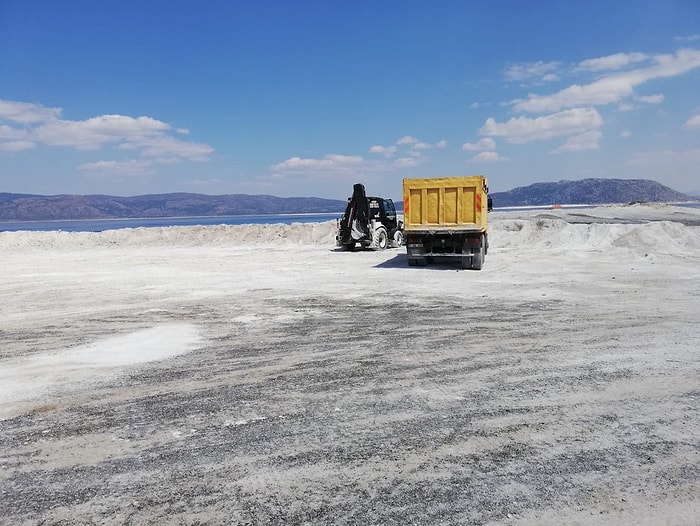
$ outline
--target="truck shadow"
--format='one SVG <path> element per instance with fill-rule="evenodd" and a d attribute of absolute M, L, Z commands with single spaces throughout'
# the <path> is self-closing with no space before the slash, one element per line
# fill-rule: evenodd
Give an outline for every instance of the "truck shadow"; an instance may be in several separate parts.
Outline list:
<path fill-rule="evenodd" d="M 408 265 L 407 255 L 404 251 L 403 253 L 398 253 L 391 258 L 374 266 L 374 268 L 403 268 L 413 270 L 451 271 L 452 270 L 461 271 L 463 270 L 454 258 L 440 257 L 433 257 L 432 261 L 425 266 L 418 266 L 414 267 Z M 331 252 L 346 253 L 351 254 L 339 247 L 330 249 Z M 365 251 L 372 252 L 372 249 L 361 249 L 357 248 L 355 252 L 359 253 Z"/>
<path fill-rule="evenodd" d="M 406 253 L 400 253 L 389 259 L 374 266 L 374 268 L 403 268 L 413 270 L 453 271 L 461 271 L 466 270 L 461 268 L 457 261 L 453 258 L 446 258 L 434 257 L 431 263 L 426 266 L 418 267 L 409 266 Z"/>
<path fill-rule="evenodd" d="M 374 268 L 409 268 L 407 257 L 405 253 L 400 253 L 389 259 L 374 266 Z"/>
<path fill-rule="evenodd" d="M 408 267 L 408 263 L 406 253 L 398 253 L 392 258 L 375 266 L 375 268 L 393 268 Z M 358 248 L 354 251 L 350 252 L 339 247 L 330 249 L 331 252 L 352 254 L 350 253 L 372 252 L 376 252 L 371 249 Z M 387 251 L 392 250 L 401 250 L 399 249 L 387 249 Z"/>

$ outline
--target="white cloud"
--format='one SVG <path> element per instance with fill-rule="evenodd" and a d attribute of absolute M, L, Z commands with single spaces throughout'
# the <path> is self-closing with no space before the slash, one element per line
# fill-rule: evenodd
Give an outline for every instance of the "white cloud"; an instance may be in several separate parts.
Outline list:
<path fill-rule="evenodd" d="M 572 152 L 590 150 L 599 148 L 599 141 L 603 134 L 598 130 L 591 130 L 568 138 L 565 144 L 554 150 L 553 153 Z"/>
<path fill-rule="evenodd" d="M 552 95 L 541 96 L 531 94 L 527 100 L 514 101 L 513 106 L 516 111 L 521 111 L 539 113 L 553 111 L 558 111 L 562 109 L 580 106 L 592 106 L 612 103 L 632 94 L 632 85 L 625 78 L 607 77 L 585 86 L 573 85 Z"/>
<path fill-rule="evenodd" d="M 618 53 L 609 56 L 585 60 L 579 63 L 574 69 L 584 71 L 602 71 L 619 70 L 629 65 L 645 61 L 649 59 L 649 55 L 642 53 Z"/>
<path fill-rule="evenodd" d="M 446 147 L 448 141 L 442 140 L 434 144 L 419 141 L 412 144 L 411 149 L 417 151 L 422 151 L 436 149 L 441 149 Z"/>
<path fill-rule="evenodd" d="M 503 137 L 509 143 L 523 143 L 582 133 L 589 130 L 600 128 L 603 122 L 602 117 L 594 108 L 576 108 L 541 117 L 533 118 L 522 117 L 512 118 L 504 123 L 498 123 L 492 118 L 487 119 L 479 131 L 481 135 L 493 137 Z"/>
<path fill-rule="evenodd" d="M 674 54 L 656 55 L 652 57 L 652 65 L 639 69 L 616 73 L 605 76 L 587 85 L 573 85 L 551 95 L 539 95 L 531 94 L 527 99 L 510 101 L 516 111 L 533 112 L 538 112 L 558 111 L 565 108 L 604 105 L 621 101 L 623 98 L 631 96 L 635 87 L 651 80 L 676 76 L 700 67 L 700 50 L 686 49 L 680 49 Z"/>
<path fill-rule="evenodd" d="M 504 157 L 500 156 L 497 152 L 493 151 L 486 151 L 478 154 L 470 160 L 481 162 L 497 162 L 508 161 L 509 159 L 508 157 Z"/>
<path fill-rule="evenodd" d="M 412 149 L 417 150 L 428 150 L 433 149 L 433 145 L 427 143 L 421 142 L 419 142 L 412 145 Z"/>
<path fill-rule="evenodd" d="M 447 145 L 447 140 L 441 140 L 435 143 L 424 142 L 413 136 L 407 135 L 399 138 L 392 146 L 374 145 L 369 148 L 370 153 L 384 156 L 386 160 L 366 159 L 360 156 L 330 154 L 320 158 L 304 158 L 296 156 L 274 165 L 271 168 L 271 175 L 291 174 L 298 175 L 323 175 L 370 174 L 390 171 L 399 168 L 409 168 L 425 162 L 431 158 L 425 153 L 437 149 L 444 149 Z"/>
<path fill-rule="evenodd" d="M 403 158 L 395 159 L 397 160 L 393 163 L 395 167 L 401 168 L 405 168 L 412 167 L 416 166 L 418 162 L 415 158 L 409 157 L 405 158 Z"/>
<path fill-rule="evenodd" d="M 62 110 L 59 108 L 47 108 L 41 105 L 37 104 L 13 101 L 0 100 L 0 120 L 7 120 L 22 124 L 29 124 L 46 121 L 51 119 L 58 118 Z"/>
<path fill-rule="evenodd" d="M 47 108 L 37 104 L 0 100 L 0 150 L 7 151 L 26 149 L 39 145 L 74 148 L 80 150 L 95 150 L 108 146 L 114 146 L 123 150 L 135 150 L 140 152 L 141 156 L 158 158 L 158 163 L 177 161 L 181 159 L 196 161 L 206 161 L 214 149 L 206 144 L 187 142 L 171 136 L 173 132 L 171 125 L 147 116 L 133 117 L 121 115 L 102 115 L 79 121 L 60 119 L 61 108 Z M 179 128 L 173 131 L 179 135 L 186 135 L 190 132 L 183 128 Z M 91 165 L 93 170 L 105 166 L 119 167 L 122 165 L 109 165 Z M 2 120 L 12 122 L 13 126 L 2 124 Z M 136 163 L 132 167 L 140 166 Z"/>
<path fill-rule="evenodd" d="M 387 157 L 393 157 L 397 152 L 398 148 L 395 146 L 388 146 L 390 147 L 379 145 L 375 145 L 370 148 L 370 153 L 382 154 Z"/>
<path fill-rule="evenodd" d="M 700 114 L 696 114 L 689 118 L 687 122 L 683 125 L 687 128 L 695 128 L 700 127 Z"/>
<path fill-rule="evenodd" d="M 0 151 L 4 151 L 8 152 L 15 151 L 21 151 L 31 149 L 35 147 L 37 144 L 31 141 L 21 140 L 9 140 L 11 141 L 0 142 Z"/>
<path fill-rule="evenodd" d="M 135 118 L 119 115 L 104 115 L 81 121 L 72 121 L 53 119 L 47 121 L 33 130 L 32 134 L 38 142 L 53 146 L 65 146 L 80 149 L 96 149 L 108 143 L 117 143 L 127 140 L 138 140 L 138 138 L 159 135 L 170 128 L 167 124 L 148 117 L 141 117 Z"/>
<path fill-rule="evenodd" d="M 671 150 L 644 152 L 639 152 L 632 155 L 628 160 L 628 164 L 637 165 L 655 165 L 666 168 L 672 165 L 686 165 L 695 168 L 700 164 L 700 149 L 694 149 L 692 150 Z"/>
<path fill-rule="evenodd" d="M 620 133 L 620 137 L 625 138 L 631 137 L 632 135 L 633 134 L 629 131 L 625 130 Z"/>
<path fill-rule="evenodd" d="M 215 178 L 209 179 L 195 179 L 184 181 L 185 184 L 191 186 L 203 187 L 208 186 L 218 186 L 224 183 L 223 179 Z"/>
<path fill-rule="evenodd" d="M 275 165 L 271 168 L 278 172 L 334 172 L 352 170 L 362 165 L 365 161 L 362 157 L 356 156 L 347 156 L 334 154 L 330 154 L 321 159 L 293 157 Z"/>
<path fill-rule="evenodd" d="M 495 150 L 496 144 L 494 140 L 490 137 L 486 137 L 481 139 L 476 143 L 464 143 L 462 146 L 462 150 L 469 151 L 476 151 Z"/>
<path fill-rule="evenodd" d="M 627 112 L 635 110 L 635 106 L 631 104 L 627 103 L 622 103 L 617 107 L 617 111 L 622 112 Z"/>
<path fill-rule="evenodd" d="M 395 144 L 391 146 L 375 145 L 370 148 L 370 153 L 381 154 L 387 157 L 394 157 L 399 153 L 399 149 L 403 151 L 403 155 L 407 155 L 415 157 L 420 157 L 423 152 L 435 149 L 444 149 L 447 145 L 447 140 L 441 140 L 433 144 L 424 142 L 412 136 L 405 136 L 397 140 Z M 407 152 L 406 147 L 410 148 Z"/>
<path fill-rule="evenodd" d="M 683 36 L 675 37 L 674 40 L 680 42 L 691 42 L 700 41 L 700 34 L 695 34 L 693 35 L 687 36 Z"/>
<path fill-rule="evenodd" d="M 125 176 L 134 177 L 151 175 L 155 173 L 153 162 L 147 161 L 130 160 L 125 162 L 115 161 L 100 161 L 92 163 L 86 163 L 78 167 L 81 171 L 96 175 Z"/>
<path fill-rule="evenodd" d="M 639 96 L 635 97 L 635 100 L 643 103 L 652 104 L 661 104 L 664 100 L 664 95 L 660 94 L 644 96 Z"/>
<path fill-rule="evenodd" d="M 205 144 L 186 142 L 170 136 L 164 135 L 158 135 L 156 136 L 137 136 L 131 138 L 119 146 L 120 149 L 127 150 L 141 150 L 141 155 L 145 157 L 159 157 L 184 158 L 193 161 L 204 161 L 208 160 L 208 156 L 213 152 L 213 148 Z"/>
<path fill-rule="evenodd" d="M 411 145 L 415 144 L 419 142 L 415 137 L 409 136 L 405 136 L 401 138 L 395 143 L 398 145 Z"/>
<path fill-rule="evenodd" d="M 0 125 L 0 151 L 20 151 L 30 149 L 35 147 L 36 143 L 30 140 L 27 131 L 22 129 L 16 129 L 7 125 Z"/>
<path fill-rule="evenodd" d="M 27 131 L 22 129 L 17 129 L 7 125 L 0 125 L 0 139 L 14 140 L 19 139 L 27 139 L 28 135 Z"/>
<path fill-rule="evenodd" d="M 559 77 L 551 73 L 559 67 L 559 62 L 547 62 L 539 61 L 532 63 L 526 63 L 512 64 L 508 65 L 504 72 L 504 77 L 510 81 L 518 81 L 537 80 L 541 81 L 554 80 L 558 80 Z"/>

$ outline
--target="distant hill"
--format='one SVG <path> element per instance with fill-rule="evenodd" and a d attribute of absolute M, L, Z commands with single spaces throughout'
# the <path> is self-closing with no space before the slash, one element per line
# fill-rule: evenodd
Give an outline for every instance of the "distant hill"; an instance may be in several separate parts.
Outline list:
<path fill-rule="evenodd" d="M 519 187 L 506 192 L 495 192 L 490 194 L 495 207 L 518 206 L 535 206 L 559 204 L 597 204 L 643 202 L 677 202 L 694 201 L 698 199 L 676 191 L 654 181 L 637 179 L 633 180 L 613 179 L 585 179 L 576 181 L 563 180 L 558 182 L 544 183 L 537 183 L 524 187 Z"/>
<path fill-rule="evenodd" d="M 103 195 L 65 195 L 47 196 L 20 194 L 0 193 L 0 221 L 91 219 L 120 218 L 146 218 L 171 217 L 313 213 L 343 213 L 347 202 L 345 201 L 306 197 L 283 198 L 267 195 L 252 195 L 238 194 L 213 196 L 187 193 L 176 193 L 145 195 L 130 197 L 122 197 Z"/>
<path fill-rule="evenodd" d="M 100 195 L 66 195 L 46 196 L 26 194 L 0 193 L 0 221 L 57 220 L 81 219 L 133 218 L 246 215 L 312 213 L 343 213 L 347 201 L 305 197 L 283 198 L 267 195 L 232 194 L 215 196 L 187 193 L 156 194 L 127 197 Z M 551 205 L 556 204 L 595 204 L 641 202 L 677 202 L 698 200 L 693 197 L 677 192 L 654 181 L 647 180 L 585 179 L 577 181 L 562 181 L 554 183 L 538 183 L 504 192 L 491 193 L 495 207 Z M 400 209 L 402 201 L 396 200 L 396 206 Z"/>

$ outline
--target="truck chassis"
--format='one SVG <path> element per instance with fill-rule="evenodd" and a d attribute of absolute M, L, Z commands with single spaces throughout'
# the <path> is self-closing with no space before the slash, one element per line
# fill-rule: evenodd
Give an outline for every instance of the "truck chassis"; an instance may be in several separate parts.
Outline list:
<path fill-rule="evenodd" d="M 409 266 L 424 266 L 436 257 L 459 258 L 463 269 L 481 270 L 488 250 L 488 234 L 478 232 L 470 233 L 451 231 L 426 230 L 428 231 L 413 231 L 406 234 L 406 242 L 408 262 Z"/>

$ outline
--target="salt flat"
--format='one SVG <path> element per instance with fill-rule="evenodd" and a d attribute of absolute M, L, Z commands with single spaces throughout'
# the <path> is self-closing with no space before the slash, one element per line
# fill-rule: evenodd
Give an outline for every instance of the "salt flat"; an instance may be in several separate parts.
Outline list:
<path fill-rule="evenodd" d="M 0 232 L 0 468 L 0 524 L 410 524 L 695 524 L 700 513 L 700 373 L 700 323 L 700 211 L 662 205 L 637 205 L 490 214 L 490 248 L 483 271 L 468 271 L 444 261 L 424 268 L 408 267 L 403 249 L 346 253 L 334 250 L 334 221 L 315 224 L 153 228 L 86 233 Z"/>

